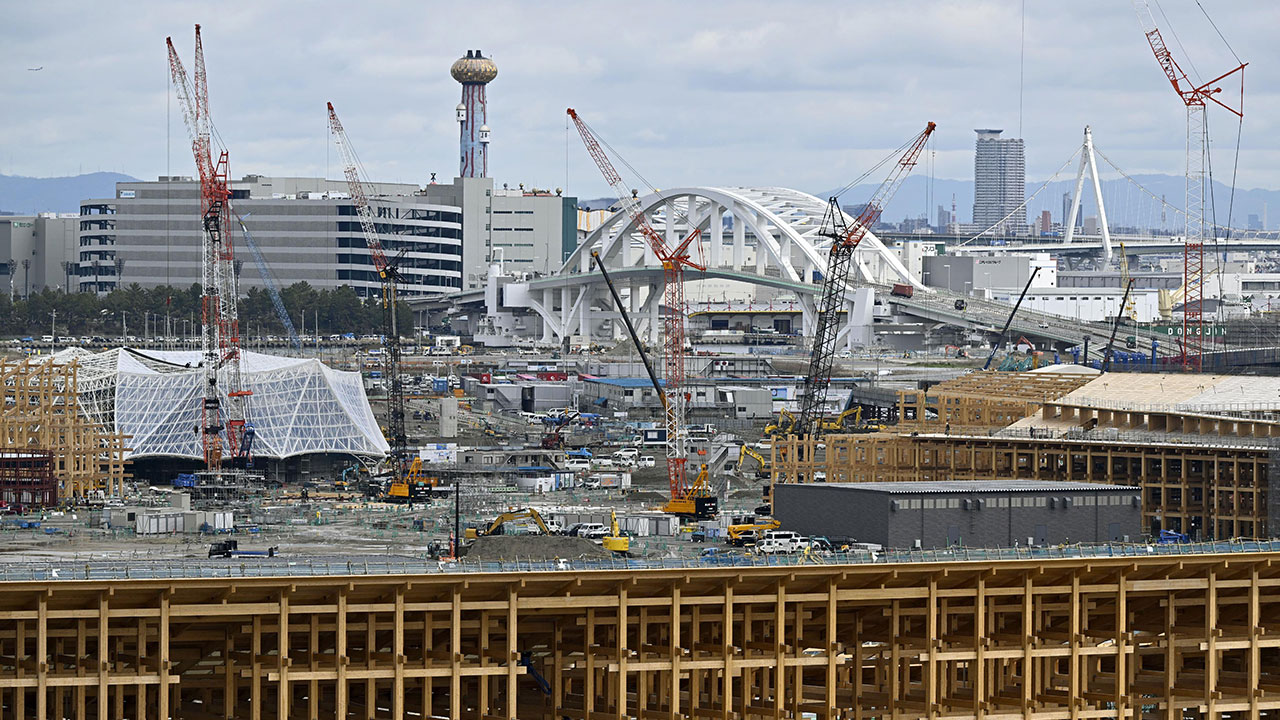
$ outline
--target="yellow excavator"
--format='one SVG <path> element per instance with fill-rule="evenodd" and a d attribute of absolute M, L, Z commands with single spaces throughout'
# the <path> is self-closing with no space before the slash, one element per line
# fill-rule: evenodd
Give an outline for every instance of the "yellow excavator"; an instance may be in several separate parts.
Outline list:
<path fill-rule="evenodd" d="M 422 457 L 415 457 L 404 478 L 393 479 L 386 493 L 386 499 L 391 502 L 425 502 L 430 500 L 432 490 L 436 483 L 435 478 L 428 478 L 423 471 L 424 465 Z"/>
<path fill-rule="evenodd" d="M 757 477 L 768 476 L 769 460 L 749 445 L 743 444 L 740 449 L 740 453 L 737 464 L 737 471 L 740 477 L 745 477 L 744 464 L 747 457 L 755 459 L 758 464 Z"/>
<path fill-rule="evenodd" d="M 833 420 L 823 420 L 822 427 L 824 431 L 835 432 L 842 432 L 865 433 L 876 432 L 886 429 L 884 425 L 876 421 L 863 422 L 861 405 L 855 405 L 846 409 Z"/>
<path fill-rule="evenodd" d="M 779 412 L 778 419 L 764 428 L 764 434 L 767 436 L 781 435 L 785 436 L 791 433 L 796 422 L 795 416 L 788 410 L 784 408 Z"/>
<path fill-rule="evenodd" d="M 495 518 L 488 527 L 483 529 L 467 528 L 465 532 L 465 538 L 468 539 L 499 534 L 506 523 L 522 520 L 531 520 L 544 536 L 553 534 L 537 510 L 532 508 L 524 508 L 519 510 L 502 513 Z"/>
<path fill-rule="evenodd" d="M 726 531 L 729 544 L 740 547 L 755 542 L 763 533 L 780 528 L 780 523 L 776 520 L 771 520 L 747 524 L 729 525 Z"/>
<path fill-rule="evenodd" d="M 611 510 L 610 533 L 602 538 L 602 544 L 605 549 L 620 555 L 625 555 L 629 553 L 629 537 L 621 533 L 615 512 Z"/>

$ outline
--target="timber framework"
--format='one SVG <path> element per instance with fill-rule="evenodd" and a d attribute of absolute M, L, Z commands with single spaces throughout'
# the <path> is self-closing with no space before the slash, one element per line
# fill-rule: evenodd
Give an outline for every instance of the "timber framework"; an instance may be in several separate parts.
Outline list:
<path fill-rule="evenodd" d="M 1280 615 L 1280 552 L 1218 554 L 647 570 L 167 580 L 0 582 L 0 718 L 254 719 L 271 718 L 801 718 L 1185 718 L 1280 717 L 1280 638 L 1268 629 Z"/>

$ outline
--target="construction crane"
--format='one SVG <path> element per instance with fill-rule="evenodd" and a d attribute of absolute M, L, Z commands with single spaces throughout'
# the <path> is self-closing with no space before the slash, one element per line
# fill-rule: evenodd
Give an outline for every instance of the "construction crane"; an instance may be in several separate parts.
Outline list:
<path fill-rule="evenodd" d="M 401 276 L 395 263 L 389 261 L 379 240 L 373 216 L 353 151 L 332 103 L 327 103 L 329 126 L 344 164 L 344 172 L 365 240 L 380 281 L 385 315 L 384 377 L 388 387 L 387 408 L 387 433 L 391 451 L 390 460 L 393 482 L 399 482 L 405 475 L 405 460 L 407 452 L 407 435 L 405 423 L 405 399 L 401 368 L 401 345 L 397 317 L 398 312 L 397 294 Z"/>
<path fill-rule="evenodd" d="M 209 111 L 207 79 L 199 24 L 195 26 L 194 78 L 190 80 L 170 37 L 166 39 L 172 80 L 190 137 L 201 188 L 202 366 L 205 380 L 202 395 L 200 431 L 206 468 L 213 474 L 221 476 L 223 433 L 231 457 L 249 460 L 246 449 L 241 447 L 246 427 L 248 389 L 244 390 L 241 379 L 241 346 L 238 323 L 238 295 L 231 227 L 228 153 L 224 148 L 214 162 L 211 146 L 212 126 Z"/>
<path fill-rule="evenodd" d="M 244 221 L 245 217 L 241 217 L 237 214 L 236 219 L 241 229 L 246 245 L 250 250 L 278 317 L 289 336 L 291 344 L 299 353 L 302 349 L 301 339 L 284 305 L 282 297 L 274 277 L 259 247 L 253 238 Z"/>
<path fill-rule="evenodd" d="M 686 468 L 689 452 L 686 424 L 686 410 L 688 394 L 684 386 L 686 368 L 685 325 L 687 316 L 683 280 L 684 269 L 706 270 L 704 266 L 693 261 L 689 253 L 690 244 L 700 238 L 701 231 L 697 226 L 674 248 L 668 246 L 663 237 L 651 225 L 634 193 L 629 190 L 602 147 L 598 137 L 571 107 L 567 113 L 574 123 L 589 153 L 618 198 L 623 210 L 664 268 L 664 302 L 662 344 L 663 382 L 658 391 L 664 398 L 667 468 L 671 497 L 668 507 L 670 512 L 683 515 L 695 508 L 695 484 L 688 481 Z M 666 221 L 669 229 L 676 219 L 668 215 Z M 603 264 L 597 256 L 593 256 L 603 270 Z"/>
<path fill-rule="evenodd" d="M 1198 85 L 1192 82 L 1169 50 L 1156 24 L 1147 0 L 1132 0 L 1146 37 L 1158 63 L 1186 108 L 1186 153 L 1185 206 L 1183 331 L 1181 341 L 1183 367 L 1199 372 L 1202 368 L 1203 332 L 1203 272 L 1204 264 L 1206 171 L 1209 153 L 1209 142 L 1206 112 L 1208 102 L 1212 102 L 1243 119 L 1243 71 L 1248 63 L 1242 63 L 1207 82 Z M 1237 73 L 1241 74 L 1241 83 L 1239 109 L 1232 107 L 1216 97 L 1223 90 L 1217 84 Z"/>
<path fill-rule="evenodd" d="M 671 499 L 662 507 L 665 512 L 683 517 L 710 519 L 718 513 L 718 499 L 709 489 L 707 466 L 703 464 L 693 482 L 678 494 L 673 484 Z M 657 396 L 664 407 L 664 415 L 670 416 L 669 398 L 650 361 L 647 353 L 637 334 L 619 294 L 597 251 L 591 250 L 591 257 L 601 273 L 619 312 L 631 340 L 635 347 Z M 669 477 L 672 457 L 668 454 L 668 473 Z"/>
<path fill-rule="evenodd" d="M 821 234 L 832 239 L 818 307 L 817 322 L 808 370 L 806 374 L 799 415 L 793 427 L 797 434 L 819 436 L 823 433 L 822 421 L 826 391 L 830 383 L 838 333 L 838 311 L 843 304 L 852 258 L 859 244 L 879 218 L 882 211 L 915 165 L 918 157 L 936 126 L 930 121 L 923 131 L 910 141 L 888 176 L 852 224 L 848 223 L 836 196 L 830 198 Z"/>
<path fill-rule="evenodd" d="M 1132 278 L 1128 261 L 1128 256 L 1123 242 L 1119 243 L 1120 251 L 1120 266 L 1122 286 L 1126 288 L 1126 299 L 1122 309 L 1122 313 L 1136 323 L 1138 319 L 1136 308 L 1134 301 L 1128 294 L 1128 289 L 1131 283 Z"/>
<path fill-rule="evenodd" d="M 1032 268 L 1028 280 L 1009 314 L 999 335 L 992 345 L 992 349 L 982 369 L 984 371 L 988 370 L 1012 322 L 1033 282 L 1040 269 L 1040 265 Z"/>

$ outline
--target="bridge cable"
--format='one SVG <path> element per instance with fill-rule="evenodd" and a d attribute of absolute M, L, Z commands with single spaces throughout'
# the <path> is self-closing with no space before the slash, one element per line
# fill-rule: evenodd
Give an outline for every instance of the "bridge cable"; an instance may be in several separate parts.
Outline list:
<path fill-rule="evenodd" d="M 1028 197 L 1017 207 L 995 223 L 961 243 L 957 246 L 965 246 L 999 226 L 1011 217 L 1020 211 L 1025 211 L 1025 208 L 1067 168 L 1080 152 L 1082 148 L 1077 148 L 1061 167 L 1032 194 Z"/>

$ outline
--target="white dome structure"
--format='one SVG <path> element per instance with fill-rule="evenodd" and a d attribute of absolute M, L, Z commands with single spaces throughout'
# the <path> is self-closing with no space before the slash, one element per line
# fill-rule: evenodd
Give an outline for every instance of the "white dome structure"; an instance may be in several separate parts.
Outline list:
<path fill-rule="evenodd" d="M 199 351 L 157 351 L 120 348 L 94 353 L 75 348 L 52 355 L 53 362 L 79 362 L 77 390 L 84 413 L 111 430 L 129 436 L 125 460 L 158 457 L 203 458 L 199 427 L 204 376 Z M 340 453 L 381 458 L 390 450 L 365 395 L 359 372 L 335 371 L 314 359 L 298 359 L 248 352 L 242 354 L 242 386 L 252 393 L 247 399 L 248 420 L 255 428 L 254 456 L 279 459 L 311 453 Z"/>

